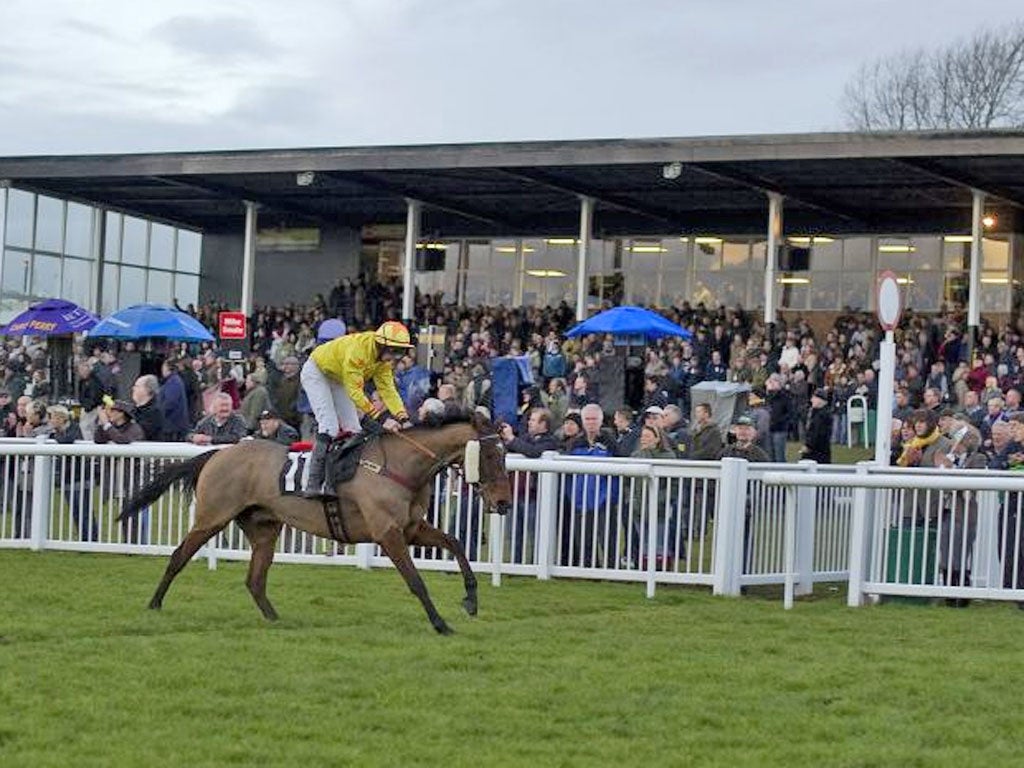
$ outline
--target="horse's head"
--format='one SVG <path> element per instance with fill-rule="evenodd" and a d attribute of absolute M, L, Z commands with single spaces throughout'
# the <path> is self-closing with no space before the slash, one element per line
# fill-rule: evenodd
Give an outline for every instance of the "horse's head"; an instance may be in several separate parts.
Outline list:
<path fill-rule="evenodd" d="M 478 484 L 482 499 L 487 509 L 504 515 L 510 511 L 512 494 L 509 478 L 505 466 L 505 447 L 496 428 L 483 414 L 473 413 L 471 420 L 472 424 L 477 433 L 478 457 L 470 459 L 470 454 L 474 451 L 467 446 L 467 460 L 464 467 L 467 481 Z"/>

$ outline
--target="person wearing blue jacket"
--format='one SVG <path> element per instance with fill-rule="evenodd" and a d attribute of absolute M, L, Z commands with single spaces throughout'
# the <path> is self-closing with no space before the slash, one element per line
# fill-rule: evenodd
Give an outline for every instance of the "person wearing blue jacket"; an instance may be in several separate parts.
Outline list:
<path fill-rule="evenodd" d="M 166 441 L 183 441 L 191 428 L 188 397 L 185 385 L 177 370 L 177 361 L 173 358 L 166 358 L 162 364 L 162 380 L 159 390 L 158 400 L 163 417 L 164 430 L 162 439 Z"/>

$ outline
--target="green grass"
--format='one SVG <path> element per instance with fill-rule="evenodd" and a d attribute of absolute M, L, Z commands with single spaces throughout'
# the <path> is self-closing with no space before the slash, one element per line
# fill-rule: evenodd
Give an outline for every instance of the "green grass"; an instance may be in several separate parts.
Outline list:
<path fill-rule="evenodd" d="M 660 588 L 652 601 L 638 585 L 507 579 L 499 589 L 482 582 L 480 616 L 471 620 L 460 611 L 461 578 L 426 573 L 427 586 L 457 635 L 437 637 L 394 571 L 278 565 L 271 573 L 270 594 L 283 618 L 276 625 L 263 622 L 242 585 L 245 565 L 223 563 L 215 573 L 193 562 L 171 590 L 162 613 L 144 607 L 164 567 L 164 558 L 0 551 L 0 766 L 446 765 L 962 766 L 1019 764 L 1022 744 L 1019 693 L 1024 677 L 1019 648 L 1024 613 L 1004 604 L 976 604 L 966 610 L 891 604 L 848 610 L 840 593 L 824 587 L 785 613 L 775 590 L 740 599 L 713 598 L 705 590 Z"/>

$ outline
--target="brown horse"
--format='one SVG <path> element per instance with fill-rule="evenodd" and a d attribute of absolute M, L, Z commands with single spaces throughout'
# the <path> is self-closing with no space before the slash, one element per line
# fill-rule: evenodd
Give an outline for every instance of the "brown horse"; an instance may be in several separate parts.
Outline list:
<path fill-rule="evenodd" d="M 184 481 L 187 490 L 195 490 L 196 504 L 194 525 L 173 553 L 149 607 L 158 610 L 173 579 L 204 544 L 235 519 L 252 546 L 246 585 L 265 618 L 275 621 L 277 614 L 266 596 L 266 576 L 274 556 L 276 542 L 284 524 L 323 537 L 348 543 L 375 542 L 384 550 L 422 604 L 434 629 L 445 635 L 452 631 L 437 611 L 409 554 L 408 545 L 443 547 L 454 555 L 463 574 L 466 594 L 462 604 L 470 616 L 477 611 L 477 583 L 459 540 L 425 521 L 433 477 L 441 468 L 461 463 L 469 442 L 479 440 L 479 480 L 481 497 L 488 509 L 507 514 L 511 495 L 504 463 L 504 448 L 493 424 L 480 414 L 450 419 L 438 427 L 419 427 L 396 434 L 387 434 L 367 444 L 353 480 L 337 486 L 341 524 L 330 525 L 322 501 L 282 494 L 278 481 L 289 449 L 272 441 L 252 440 L 222 450 L 203 453 L 190 460 L 171 464 L 125 504 L 120 518 L 130 518 L 164 494 L 175 481 Z"/>

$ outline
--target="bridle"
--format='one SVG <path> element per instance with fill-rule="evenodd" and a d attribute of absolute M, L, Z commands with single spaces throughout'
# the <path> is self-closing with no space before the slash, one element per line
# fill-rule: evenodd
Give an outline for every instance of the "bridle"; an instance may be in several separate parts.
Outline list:
<path fill-rule="evenodd" d="M 450 467 L 455 470 L 460 479 L 464 479 L 464 467 L 458 460 L 459 453 L 449 457 L 441 456 L 424 444 L 410 436 L 399 431 L 391 433 L 413 447 L 418 451 L 428 457 L 434 462 L 428 471 L 428 477 L 443 469 Z M 361 465 L 373 472 L 389 478 L 406 488 L 414 492 L 418 491 L 407 478 L 388 469 L 387 464 L 386 450 L 381 442 L 381 451 L 383 455 L 383 464 L 363 460 L 359 460 Z M 480 443 L 493 440 L 500 441 L 500 436 L 497 432 L 489 435 L 477 436 L 476 440 Z M 479 482 L 486 483 L 491 479 L 481 477 Z"/>

